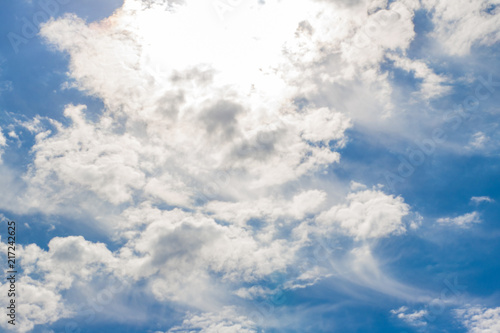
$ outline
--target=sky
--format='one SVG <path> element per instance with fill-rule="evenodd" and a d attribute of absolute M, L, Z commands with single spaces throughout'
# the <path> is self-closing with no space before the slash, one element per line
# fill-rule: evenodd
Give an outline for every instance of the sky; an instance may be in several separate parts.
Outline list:
<path fill-rule="evenodd" d="M 500 332 L 500 224 L 500 107 L 500 0 L 124 0 L 5 0 L 0 16 L 0 261 L 7 277 L 8 222 L 16 221 L 16 325 L 8 324 L 9 280 L 0 280 L 1 332 L 149 332 L 153 333 L 362 332 L 452 332 L 487 333 Z"/>

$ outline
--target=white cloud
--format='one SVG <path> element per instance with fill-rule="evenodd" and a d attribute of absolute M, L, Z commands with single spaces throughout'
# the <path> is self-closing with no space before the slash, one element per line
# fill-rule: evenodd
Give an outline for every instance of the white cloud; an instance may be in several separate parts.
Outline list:
<path fill-rule="evenodd" d="M 425 62 L 402 57 L 394 54 L 389 54 L 388 58 L 394 61 L 394 65 L 408 72 L 412 72 L 414 74 L 415 78 L 422 79 L 422 81 L 419 94 L 425 99 L 438 98 L 451 91 L 451 87 L 448 85 L 452 82 L 450 79 L 442 75 L 437 75 Z"/>
<path fill-rule="evenodd" d="M 228 302 L 236 294 L 245 299 L 268 295 L 269 289 L 247 286 L 298 265 L 313 235 L 345 235 L 361 242 L 404 233 L 409 207 L 403 199 L 354 182 L 344 201 L 345 188 L 315 187 L 317 174 L 341 162 L 338 150 L 346 145 L 346 131 L 358 121 L 371 126 L 392 111 L 392 87 L 381 65 L 390 54 L 400 53 L 395 62 L 424 81 L 420 95 L 425 98 L 444 93 L 444 77 L 435 74 L 424 62 L 404 55 L 415 35 L 412 19 L 418 6 L 416 1 L 361 1 L 353 6 L 344 2 L 268 1 L 263 5 L 248 1 L 221 21 L 208 2 L 193 2 L 166 8 L 166 1 L 153 2 L 147 9 L 142 1 L 129 0 L 108 19 L 90 24 L 72 14 L 44 23 L 40 34 L 60 51 L 70 54 L 69 86 L 101 99 L 106 107 L 94 120 L 84 105 L 67 105 L 62 122 L 38 117 L 20 124 L 37 136 L 32 150 L 34 159 L 23 179 L 28 190 L 19 196 L 25 212 L 35 210 L 50 214 L 64 214 L 108 234 L 120 247 L 114 251 L 80 237 L 52 238 L 47 251 L 30 244 L 22 252 L 25 275 L 38 278 L 33 292 L 48 293 L 47 301 L 57 301 L 57 306 L 47 304 L 46 323 L 64 317 L 65 291 L 86 291 L 94 278 L 120 278 L 144 284 L 144 290 L 158 302 L 174 302 L 206 313 L 188 317 L 177 331 L 228 332 L 254 332 L 254 324 L 230 307 L 217 312 L 218 304 Z M 346 249 L 335 270 L 317 264 L 287 278 L 285 288 L 304 288 L 327 276 L 350 279 L 338 270 L 352 273 L 358 283 L 398 297 L 407 297 L 412 291 L 384 275 L 369 245 Z M 41 321 L 33 316 L 30 325 Z M 300 185 L 290 191 L 292 182 Z"/>
<path fill-rule="evenodd" d="M 441 218 L 437 219 L 437 222 L 441 224 L 448 225 L 455 225 L 459 227 L 465 228 L 469 227 L 474 224 L 479 223 L 481 223 L 480 215 L 478 212 L 474 211 L 475 212 L 468 213 L 454 218 L 448 217 Z"/>
<path fill-rule="evenodd" d="M 33 201 L 39 209 L 48 209 L 83 191 L 90 191 L 111 204 L 122 204 L 130 201 L 134 195 L 150 196 L 168 204 L 188 207 L 194 205 L 197 189 L 211 182 L 221 170 L 237 173 L 240 186 L 250 190 L 279 185 L 320 170 L 326 166 L 339 161 L 339 154 L 327 145 L 331 142 L 339 148 L 345 140 L 345 130 L 351 126 L 349 118 L 334 109 L 309 107 L 299 111 L 291 102 L 296 92 L 296 83 L 290 81 L 285 70 L 275 72 L 272 66 L 281 66 L 287 60 L 281 57 L 260 56 L 257 65 L 254 53 L 237 54 L 238 63 L 221 62 L 217 47 L 210 47 L 216 54 L 193 51 L 188 57 L 172 54 L 169 50 L 190 47 L 173 35 L 152 35 L 151 21 L 158 20 L 166 25 L 163 30 L 155 25 L 155 30 L 169 31 L 174 23 L 193 30 L 187 22 L 200 15 L 201 5 L 192 4 L 174 11 L 132 10 L 138 4 L 127 0 L 125 7 L 107 21 L 88 25 L 73 15 L 43 26 L 42 35 L 71 55 L 71 75 L 80 88 L 102 98 L 109 110 L 94 124 L 86 120 L 84 106 L 68 107 L 65 114 L 73 123 L 67 128 L 56 123 L 57 133 L 52 136 L 40 136 L 35 149 L 37 156 L 28 181 L 31 185 L 30 200 L 41 191 L 58 197 L 50 199 L 50 204 Z M 213 39 L 225 50 L 229 45 L 235 51 L 233 33 L 258 35 L 248 39 L 251 45 L 243 45 L 241 50 L 258 49 L 253 45 L 257 39 L 268 46 L 269 52 L 281 52 L 281 47 L 273 51 L 271 45 L 282 45 L 287 38 L 293 38 L 296 25 L 292 22 L 272 36 L 266 31 L 248 31 L 236 21 L 235 32 L 223 31 L 211 20 L 205 28 L 191 33 L 211 33 L 204 39 Z M 249 8 L 252 15 L 271 15 L 279 4 L 266 4 L 265 9 Z M 161 76 L 152 79 L 150 68 L 157 68 Z M 170 49 L 153 47 L 171 43 Z M 153 39 L 147 43 L 135 35 Z M 125 58 L 117 59 L 115 54 L 127 54 Z M 245 43 L 246 39 L 238 36 L 238 43 Z M 216 196 L 231 196 L 223 191 Z M 299 9 L 289 20 L 302 13 Z"/>
<path fill-rule="evenodd" d="M 314 266 L 310 269 L 304 269 L 301 274 L 296 277 L 296 279 L 291 279 L 285 282 L 284 288 L 291 290 L 300 288 L 300 289 L 309 287 L 315 285 L 319 281 L 326 278 L 330 277 L 334 275 L 331 270 L 327 267 Z"/>
<path fill-rule="evenodd" d="M 458 318 L 462 320 L 469 333 L 491 333 L 500 332 L 500 307 L 492 308 L 470 307 L 471 308 L 458 310 L 456 312 Z"/>
<path fill-rule="evenodd" d="M 10 130 L 12 131 L 9 131 L 8 136 L 9 134 L 9 137 L 17 139 L 19 139 L 19 137 L 14 130 Z"/>
<path fill-rule="evenodd" d="M 234 294 L 242 298 L 247 299 L 254 299 L 260 297 L 264 297 L 272 293 L 273 291 L 267 288 L 266 288 L 259 286 L 251 286 L 253 287 L 245 288 L 241 288 L 235 291 Z"/>
<path fill-rule="evenodd" d="M 3 147 L 7 146 L 7 141 L 2 131 L 1 126 L 0 129 L 0 165 L 3 161 L 2 160 L 2 156 L 4 152 Z"/>
<path fill-rule="evenodd" d="M 432 20 L 435 26 L 434 30 L 432 34 L 442 46 L 443 50 L 453 55 L 465 55 L 469 53 L 472 47 L 483 45 L 487 46 L 492 45 L 500 40 L 500 12 L 497 7 L 498 2 L 494 0 L 482 0 L 478 1 L 460 0 L 423 0 L 422 3 L 425 9 L 432 12 Z M 488 8 L 494 9 L 488 13 Z"/>
<path fill-rule="evenodd" d="M 380 123 L 382 119 L 389 117 L 394 107 L 391 96 L 393 90 L 387 75 L 381 68 L 387 54 L 394 52 L 405 52 L 415 35 L 413 23 L 414 7 L 408 2 L 392 2 L 387 8 L 387 2 L 358 1 L 357 5 L 347 6 L 337 0 L 333 6 L 328 6 L 315 18 L 311 17 L 303 21 L 309 29 L 299 29 L 296 40 L 287 42 L 287 54 L 293 64 L 302 66 L 302 71 L 290 70 L 289 74 L 303 85 L 302 94 L 311 101 L 327 99 L 334 106 L 346 110 L 355 121 L 371 128 Z"/>
<path fill-rule="evenodd" d="M 351 181 L 350 185 L 350 189 L 353 191 L 364 190 L 368 187 L 367 186 L 361 183 L 355 182 L 356 181 Z"/>
<path fill-rule="evenodd" d="M 1 132 L 1 127 L 0 129 L 0 146 L 2 147 L 6 146 L 7 142 L 5 136 L 4 137 L 2 130 Z"/>
<path fill-rule="evenodd" d="M 65 306 L 63 297 L 53 285 L 46 285 L 45 281 L 39 278 L 38 273 L 43 274 L 42 272 L 37 272 L 36 280 L 30 276 L 30 255 L 24 260 L 24 254 L 27 254 L 26 248 L 18 244 L 16 246 L 16 256 L 23 258 L 23 270 L 22 274 L 15 274 L 15 296 L 11 299 L 15 299 L 16 309 L 16 325 L 12 326 L 5 321 L 0 322 L 0 327 L 5 329 L 23 333 L 32 331 L 35 325 L 51 324 L 62 318 L 70 317 L 74 315 L 73 311 L 69 308 Z M 5 283 L 0 285 L 0 292 L 5 295 L 9 294 L 8 290 L 12 288 L 9 280 Z M 0 246 L 1 252 L 7 254 L 7 243 L 1 242 Z M 32 249 L 36 248 L 42 251 L 34 245 L 29 245 Z M 7 261 L 6 255 L 2 255 L 3 260 Z M 26 261 L 26 268 L 24 266 Z"/>
<path fill-rule="evenodd" d="M 470 149 L 479 150 L 484 149 L 486 144 L 490 141 L 490 138 L 484 133 L 480 131 L 474 134 L 471 139 L 468 145 L 469 150 Z"/>
<path fill-rule="evenodd" d="M 74 196 L 86 190 L 94 192 L 101 198 L 115 204 L 123 203 L 131 199 L 133 189 L 143 186 L 145 175 L 138 169 L 139 157 L 135 150 L 140 150 L 140 144 L 137 139 L 129 135 L 115 135 L 109 122 L 106 127 L 106 118 L 97 127 L 86 120 L 84 114 L 85 106 L 69 106 L 65 109 L 65 114 L 72 122 L 71 127 L 64 127 L 60 124 L 55 123 L 58 128 L 57 135 L 51 136 L 46 132 L 37 135 L 37 142 L 33 148 L 36 156 L 29 174 L 32 192 L 27 192 L 35 206 L 38 200 L 34 197 L 41 196 L 38 191 L 44 191 L 49 202 L 55 199 L 57 204 L 66 197 Z"/>
<path fill-rule="evenodd" d="M 66 308 L 63 301 L 63 297 L 56 291 L 49 287 L 44 286 L 43 282 L 26 277 L 16 276 L 20 279 L 16 281 L 16 325 L 13 330 L 19 332 L 31 332 L 35 325 L 48 324 L 53 323 L 62 318 L 70 317 L 74 314 L 71 310 Z M 0 291 L 6 296 L 10 284 L 7 283 L 0 286 Z M 12 330 L 13 327 L 5 320 L 0 323 L 0 326 L 7 330 Z"/>
<path fill-rule="evenodd" d="M 159 263 L 162 271 L 169 275 L 169 271 L 186 269 L 186 273 L 198 268 L 207 269 L 223 274 L 229 279 L 241 279 L 250 281 L 262 276 L 284 268 L 294 257 L 293 245 L 284 240 L 271 239 L 262 242 L 252 237 L 250 233 L 240 228 L 221 226 L 212 219 L 198 214 L 190 214 L 175 210 L 171 212 L 162 212 L 163 218 L 150 224 L 138 239 L 131 240 L 127 247 L 133 247 L 135 252 L 146 254 L 145 261 L 141 266 L 141 272 L 158 269 Z M 171 221 L 166 225 L 165 220 Z M 169 251 L 174 251 L 170 256 Z M 179 258 L 182 263 L 180 267 Z"/>
<path fill-rule="evenodd" d="M 424 317 L 428 314 L 427 310 L 422 310 L 411 312 L 406 306 L 402 306 L 401 308 L 394 310 L 390 310 L 391 314 L 398 316 L 396 317 L 402 320 L 409 325 L 417 327 L 422 327 L 427 325 L 427 323 Z"/>
<path fill-rule="evenodd" d="M 254 201 L 242 201 L 234 203 L 214 201 L 210 202 L 206 207 L 207 211 L 214 213 L 216 217 L 242 226 L 252 218 L 272 222 L 280 218 L 297 220 L 301 220 L 308 214 L 314 213 L 318 212 L 319 208 L 326 199 L 326 192 L 315 190 L 300 192 L 290 200 L 286 200 L 283 198 L 272 197 L 259 199 Z"/>
<path fill-rule="evenodd" d="M 235 307 L 226 307 L 215 313 L 204 313 L 200 315 L 191 315 L 186 319 L 184 321 L 181 326 L 175 327 L 166 332 L 167 333 L 181 332 L 186 333 L 192 332 L 213 333 L 230 333 L 234 332 L 243 333 L 252 333 L 257 332 L 255 323 L 247 317 L 237 314 Z"/>
<path fill-rule="evenodd" d="M 48 243 L 48 252 L 33 244 L 25 246 L 16 245 L 17 256 L 22 258 L 22 274 L 17 274 L 16 289 L 17 314 L 15 332 L 31 332 L 35 325 L 49 325 L 61 319 L 74 317 L 79 307 L 89 300 L 80 298 L 75 301 L 74 297 L 68 297 L 65 291 L 80 293 L 84 292 L 85 297 L 92 298 L 101 291 L 92 287 L 95 283 L 104 285 L 103 291 L 108 287 L 104 281 L 109 282 L 111 276 L 120 274 L 120 266 L 116 265 L 117 260 L 104 244 L 87 242 L 82 236 L 55 237 Z M 6 294 L 10 284 L 0 285 L 0 290 Z M 7 245 L 2 243 L 2 251 L 7 253 Z M 0 327 L 11 327 L 5 322 L 1 322 Z"/>
<path fill-rule="evenodd" d="M 484 202 L 488 202 L 490 203 L 495 201 L 491 198 L 487 196 L 474 196 L 470 199 L 472 203 L 478 204 Z"/>
<path fill-rule="evenodd" d="M 57 237 L 53 238 L 48 244 L 49 250 L 45 251 L 33 244 L 26 246 L 22 252 L 24 273 L 27 275 L 34 273 L 39 274 L 43 274 L 45 279 L 45 286 L 58 290 L 70 288 L 75 279 L 82 281 L 90 281 L 96 272 L 104 273 L 116 269 L 116 260 L 111 252 L 101 243 L 93 243 L 86 241 L 82 236 L 73 236 L 63 238 Z"/>
<path fill-rule="evenodd" d="M 406 231 L 402 218 L 409 213 L 409 206 L 404 202 L 402 198 L 389 195 L 377 190 L 366 190 L 352 193 L 347 196 L 347 203 L 334 206 L 329 210 L 320 214 L 317 219 L 319 225 L 330 228 L 337 226 L 344 232 L 356 239 L 366 239 L 384 237 L 393 234 L 400 234 Z"/>

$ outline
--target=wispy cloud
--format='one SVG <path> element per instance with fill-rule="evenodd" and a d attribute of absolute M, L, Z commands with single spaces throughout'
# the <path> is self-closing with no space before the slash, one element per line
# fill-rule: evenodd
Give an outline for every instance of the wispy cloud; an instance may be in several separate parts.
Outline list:
<path fill-rule="evenodd" d="M 444 225 L 454 225 L 459 227 L 466 228 L 471 226 L 474 224 L 481 223 L 480 214 L 476 211 L 469 213 L 459 216 L 453 218 L 449 217 L 439 218 L 437 222 Z"/>
<path fill-rule="evenodd" d="M 394 310 L 389 311 L 398 318 L 403 321 L 409 325 L 416 327 L 422 327 L 427 325 L 427 323 L 424 317 L 428 314 L 427 310 L 412 311 L 410 310 L 405 306 L 401 307 L 401 308 Z"/>
<path fill-rule="evenodd" d="M 495 201 L 491 198 L 487 196 L 474 196 L 470 198 L 471 202 L 475 204 L 479 204 L 485 202 L 491 203 Z"/>

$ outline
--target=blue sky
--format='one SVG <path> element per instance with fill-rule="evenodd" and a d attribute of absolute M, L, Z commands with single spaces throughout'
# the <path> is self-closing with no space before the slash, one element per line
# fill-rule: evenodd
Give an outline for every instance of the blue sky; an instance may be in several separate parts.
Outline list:
<path fill-rule="evenodd" d="M 500 332 L 499 256 L 500 140 L 498 128 L 500 93 L 499 65 L 500 13 L 496 1 L 434 0 L 282 1 L 218 0 L 204 2 L 152 0 L 101 1 L 49 0 L 8 2 L 0 14 L 0 181 L 3 189 L 0 200 L 2 259 L 6 263 L 7 220 L 17 221 L 18 294 L 16 326 L 0 321 L 1 330 L 8 332 L 382 332 Z M 0 284 L 2 304 L 8 303 L 7 284 Z M 37 36 L 27 34 L 32 23 L 36 26 Z"/>

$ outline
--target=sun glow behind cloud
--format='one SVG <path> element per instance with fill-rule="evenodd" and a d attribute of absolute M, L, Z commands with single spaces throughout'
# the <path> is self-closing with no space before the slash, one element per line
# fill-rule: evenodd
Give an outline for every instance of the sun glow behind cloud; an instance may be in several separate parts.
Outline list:
<path fill-rule="evenodd" d="M 201 65 L 210 66 L 216 74 L 213 83 L 216 87 L 229 87 L 242 93 L 251 94 L 257 88 L 259 93 L 277 97 L 282 95 L 286 88 L 285 81 L 276 73 L 283 64 L 282 49 L 287 40 L 293 39 L 299 20 L 304 17 L 305 9 L 312 10 L 302 2 L 296 2 L 292 4 L 274 3 L 263 5 L 249 1 L 245 1 L 224 16 L 218 14 L 213 3 L 209 2 L 190 2 L 184 6 L 174 7 L 171 12 L 166 13 L 163 6 L 138 12 L 130 24 L 136 27 L 135 33 L 141 36 L 145 65 L 150 67 L 152 72 L 169 73 L 174 70 L 180 71 Z"/>

